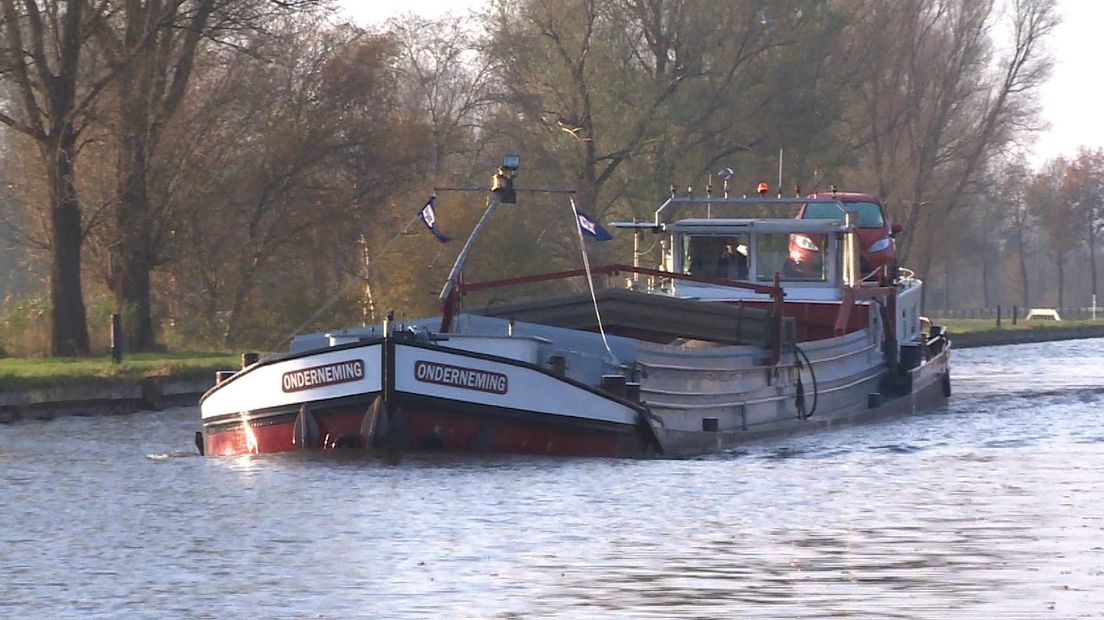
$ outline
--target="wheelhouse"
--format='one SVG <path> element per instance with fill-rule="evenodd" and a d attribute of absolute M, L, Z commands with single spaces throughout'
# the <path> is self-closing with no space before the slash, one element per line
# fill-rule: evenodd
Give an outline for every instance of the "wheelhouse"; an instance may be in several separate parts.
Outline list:
<path fill-rule="evenodd" d="M 729 280 L 767 284 L 773 282 L 777 273 L 789 298 L 838 300 L 843 282 L 843 259 L 847 227 L 838 222 L 806 220 L 689 219 L 677 221 L 666 228 L 671 235 L 668 270 L 677 273 L 724 278 Z M 791 239 L 797 235 L 816 240 L 824 247 L 824 260 L 799 270 L 790 256 Z M 719 285 L 689 281 L 675 282 L 673 292 L 679 296 L 712 297 L 709 292 L 730 295 L 744 291 Z"/>
<path fill-rule="evenodd" d="M 718 199 L 672 199 L 656 213 L 657 223 L 613 223 L 615 227 L 636 229 L 637 235 L 647 230 L 664 236 L 659 267 L 666 271 L 707 278 L 759 284 L 771 284 L 777 276 L 788 300 L 841 301 L 844 287 L 858 285 L 858 256 L 855 218 L 835 200 L 781 199 Z M 753 211 L 761 211 L 766 206 L 791 206 L 813 202 L 830 217 L 822 219 L 709 217 L 680 219 L 669 223 L 658 223 L 662 210 L 673 201 L 707 206 L 710 212 L 720 205 L 744 206 Z M 765 300 L 764 293 L 714 282 L 675 280 L 663 285 L 671 295 L 709 300 Z M 816 262 L 802 261 L 801 247 L 816 246 Z"/>

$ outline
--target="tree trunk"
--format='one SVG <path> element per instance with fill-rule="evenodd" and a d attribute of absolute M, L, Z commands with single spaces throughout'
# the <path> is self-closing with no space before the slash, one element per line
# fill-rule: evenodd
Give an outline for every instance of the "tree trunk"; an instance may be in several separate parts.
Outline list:
<path fill-rule="evenodd" d="M 130 351 L 146 351 L 158 349 L 152 316 L 151 275 L 159 260 L 159 223 L 166 217 L 164 209 L 155 209 L 150 200 L 148 183 L 152 155 L 158 148 L 161 129 L 175 113 L 185 95 L 200 41 L 207 32 L 208 22 L 216 4 L 215 0 L 198 0 L 185 17 L 183 3 L 128 1 L 122 48 L 110 50 L 114 57 L 128 59 L 118 72 L 119 116 L 116 129 L 118 138 L 117 199 L 115 218 L 116 243 L 112 248 L 112 286 L 117 311 L 124 315 L 124 337 Z"/>
<path fill-rule="evenodd" d="M 116 308 L 124 317 L 123 325 L 125 346 L 132 351 L 149 351 L 157 348 L 152 318 L 151 288 L 150 284 L 153 265 L 150 254 L 149 198 L 146 183 L 148 163 L 144 140 L 138 136 L 128 136 L 120 141 L 118 163 L 118 202 L 115 212 L 115 227 L 119 240 L 112 250 L 112 285 Z"/>
<path fill-rule="evenodd" d="M 991 308 L 990 297 L 990 256 L 992 253 L 990 244 L 986 240 L 982 247 L 982 270 L 981 279 L 983 303 L 984 308 Z"/>
<path fill-rule="evenodd" d="M 246 305 L 253 291 L 256 281 L 256 276 L 262 267 L 262 257 L 260 253 L 254 253 L 250 255 L 243 255 L 239 261 L 237 273 L 242 275 L 234 290 L 231 310 L 226 320 L 226 325 L 222 340 L 224 345 L 229 346 L 236 344 L 239 339 L 244 316 L 248 309 Z M 248 236 L 249 243 L 254 243 L 254 236 Z"/>
<path fill-rule="evenodd" d="M 943 273 L 944 281 L 943 285 L 944 289 L 944 298 L 943 302 L 944 308 L 944 316 L 946 316 L 950 310 L 951 304 L 950 300 L 952 293 L 951 289 L 952 285 L 950 261 L 944 260 L 943 263 Z"/>
<path fill-rule="evenodd" d="M 78 68 L 82 68 L 80 53 L 85 29 L 83 19 L 85 0 L 69 0 L 63 12 L 56 3 L 22 2 L 2 0 L 0 5 L 3 15 L 3 51 L 0 68 L 5 77 L 5 104 L 19 102 L 24 118 L 19 121 L 6 113 L 0 114 L 0 122 L 25 134 L 36 141 L 49 184 L 48 229 L 51 254 L 50 289 L 51 315 L 50 353 L 54 356 L 88 355 L 90 350 L 81 279 L 82 221 L 74 174 L 78 135 L 77 128 L 88 118 L 76 108 Z"/>
<path fill-rule="evenodd" d="M 910 237 L 916 242 L 922 243 L 919 252 L 918 268 L 916 272 L 922 281 L 929 285 L 921 287 L 920 308 L 927 308 L 927 290 L 934 286 L 932 268 L 933 261 L 931 249 L 933 245 L 932 232 L 923 220 L 929 219 L 926 213 L 916 219 L 915 227 Z M 923 239 L 916 239 L 916 232 L 923 232 Z"/>
<path fill-rule="evenodd" d="M 1028 273 L 1026 262 L 1025 252 L 1022 229 L 1020 229 L 1016 237 L 1017 241 L 1018 257 L 1019 266 L 1022 284 L 1021 289 L 1021 304 L 1026 310 L 1029 306 L 1029 296 Z"/>
<path fill-rule="evenodd" d="M 1091 284 L 1091 289 L 1092 299 L 1095 304 L 1097 293 L 1097 264 L 1095 246 L 1095 225 L 1094 218 L 1090 217 L 1089 226 L 1089 236 L 1090 262 Z"/>
<path fill-rule="evenodd" d="M 1055 257 L 1057 258 L 1056 262 L 1058 281 L 1058 308 L 1062 308 L 1064 305 L 1064 262 L 1063 258 L 1060 254 Z"/>
<path fill-rule="evenodd" d="M 48 177 L 50 186 L 52 259 L 51 272 L 51 336 L 50 355 L 55 356 L 90 355 L 90 349 L 85 308 L 83 301 L 81 275 L 81 248 L 83 239 L 80 208 L 73 175 L 76 152 L 75 136 L 71 126 L 66 126 L 56 140 L 50 140 L 44 147 L 44 158 L 49 162 Z"/>
<path fill-rule="evenodd" d="M 226 325 L 222 340 L 224 345 L 229 346 L 237 344 L 240 338 L 240 333 L 246 308 L 246 303 L 251 293 L 253 286 L 253 280 L 251 275 L 245 278 L 242 283 L 240 283 L 235 292 L 232 308 L 226 321 Z"/>

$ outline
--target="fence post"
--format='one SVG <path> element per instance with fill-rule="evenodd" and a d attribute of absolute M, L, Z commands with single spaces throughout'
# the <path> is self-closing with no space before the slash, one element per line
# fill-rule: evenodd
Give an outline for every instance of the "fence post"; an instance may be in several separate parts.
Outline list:
<path fill-rule="evenodd" d="M 1013 326 L 1017 324 L 1018 306 L 1014 305 L 1012 311 L 1012 324 Z"/>
<path fill-rule="evenodd" d="M 998 328 L 1001 327 L 1001 306 L 997 304 L 996 309 L 996 325 Z"/>

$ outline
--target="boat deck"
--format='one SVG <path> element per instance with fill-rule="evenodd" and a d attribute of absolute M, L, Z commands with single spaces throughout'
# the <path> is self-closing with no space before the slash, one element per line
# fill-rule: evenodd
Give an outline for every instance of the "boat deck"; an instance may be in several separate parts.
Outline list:
<path fill-rule="evenodd" d="M 767 347 L 772 345 L 771 315 L 768 310 L 747 305 L 704 301 L 619 289 L 604 289 L 596 293 L 603 327 L 607 333 L 655 343 L 671 343 L 676 341 L 697 340 L 728 344 L 743 344 Z M 571 295 L 505 304 L 498 304 L 471 312 L 479 315 L 578 330 L 598 331 L 592 298 L 587 292 Z M 793 345 L 794 321 L 788 317 L 783 324 L 784 346 Z"/>

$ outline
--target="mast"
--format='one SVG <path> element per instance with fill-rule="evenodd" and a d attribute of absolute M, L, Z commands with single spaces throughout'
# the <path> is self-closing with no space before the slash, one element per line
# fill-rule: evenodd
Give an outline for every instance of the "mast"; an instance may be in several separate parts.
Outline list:
<path fill-rule="evenodd" d="M 456 285 L 475 242 L 501 203 L 516 204 L 516 191 L 513 185 L 514 177 L 521 163 L 517 155 L 506 155 L 493 178 L 488 199 L 488 206 L 481 218 L 470 234 L 459 254 L 439 295 L 439 300 L 442 305 L 442 319 L 439 332 L 447 332 L 451 330 L 456 307 Z"/>
<path fill-rule="evenodd" d="M 455 286 L 474 244 L 494 212 L 502 202 L 499 194 L 493 193 L 489 199 L 489 205 L 481 218 L 470 234 L 458 256 L 439 295 L 439 300 L 442 305 L 442 320 L 439 330 L 441 332 L 447 332 L 451 330 L 453 317 L 455 310 L 454 296 L 456 292 Z"/>

